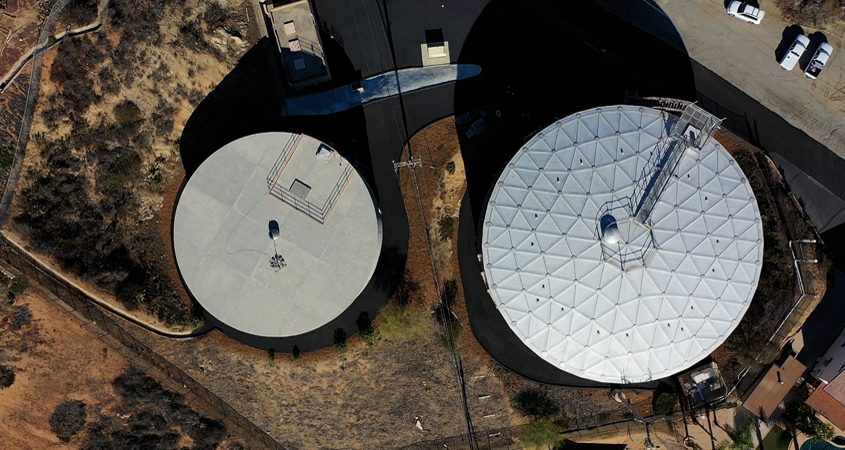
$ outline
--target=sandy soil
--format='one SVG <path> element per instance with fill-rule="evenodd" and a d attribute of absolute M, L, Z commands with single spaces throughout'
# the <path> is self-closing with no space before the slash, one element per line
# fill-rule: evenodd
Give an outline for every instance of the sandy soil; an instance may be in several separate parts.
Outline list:
<path fill-rule="evenodd" d="M 171 179 L 167 180 L 167 186 L 164 191 L 161 210 L 156 214 L 155 221 L 157 225 L 161 241 L 165 249 L 164 256 L 168 274 L 174 281 L 173 285 L 184 302 L 189 303 L 193 301 L 188 292 L 186 286 L 182 283 L 176 262 L 174 249 L 173 251 L 172 226 L 173 216 L 175 212 L 176 203 L 185 179 L 184 167 L 178 166 L 171 176 Z"/>
<path fill-rule="evenodd" d="M 143 148 L 136 149 L 141 159 L 142 173 L 133 187 L 138 201 L 138 210 L 134 212 L 139 229 L 168 228 L 166 238 L 161 241 L 170 258 L 169 223 L 173 198 L 184 175 L 180 160 L 178 140 L 185 124 L 205 94 L 212 91 L 235 64 L 237 60 L 250 44 L 237 36 L 215 36 L 210 38 L 211 45 L 219 50 L 221 57 L 213 55 L 211 51 L 201 52 L 190 50 L 179 44 L 179 27 L 184 21 L 191 20 L 204 11 L 199 0 L 193 0 L 168 6 L 167 16 L 173 19 L 160 22 L 161 42 L 149 45 L 139 44 L 137 50 L 139 54 L 138 63 L 128 67 L 109 67 L 116 72 L 135 71 L 136 76 L 132 83 L 120 84 L 118 93 L 101 95 L 82 115 L 91 127 L 114 122 L 113 111 L 116 104 L 131 99 L 140 109 L 142 117 L 152 119 L 156 111 L 173 107 L 173 126 L 166 132 L 160 132 L 150 123 L 151 130 L 146 134 Z M 41 94 L 32 124 L 32 133 L 18 189 L 20 193 L 41 169 L 46 166 L 37 143 L 40 139 L 55 142 L 70 131 L 72 125 L 68 120 L 46 121 L 43 113 L 51 108 L 47 101 L 57 92 L 55 82 L 50 78 L 51 68 L 59 46 L 45 54 Z M 88 279 L 65 274 L 70 279 L 104 301 L 119 307 L 120 303 L 114 297 L 113 292 L 100 289 Z M 224 0 L 219 3 L 229 11 L 231 20 L 245 27 L 243 6 L 249 4 L 238 0 Z M 114 46 L 121 40 L 122 30 L 111 25 L 106 19 L 101 31 Z M 133 315 L 158 327 L 169 328 L 142 311 L 132 311 Z M 91 164 L 86 178 L 91 184 L 91 198 L 97 200 L 97 190 L 93 183 L 95 165 Z M 91 89 L 97 92 L 102 92 L 102 79 L 94 74 Z M 55 267 L 59 267 L 52 255 L 40 254 L 39 258 Z M 21 212 L 17 200 L 11 207 L 11 218 Z M 160 175 L 161 182 L 150 181 L 153 166 Z M 183 302 L 190 305 L 190 299 L 184 289 L 179 289 Z M 183 327 L 168 327 L 174 331 L 184 331 L 194 324 L 187 324 Z M 17 240 L 26 246 L 28 236 L 18 235 Z M 84 159 L 87 149 L 72 149 Z M 92 73 L 107 69 L 107 60 Z M 176 191 L 171 188 L 176 182 Z"/>
<path fill-rule="evenodd" d="M 90 418 L 98 414 L 107 414 L 116 397 L 111 385 L 112 380 L 126 368 L 127 362 L 124 356 L 99 340 L 87 329 L 58 309 L 56 305 L 44 299 L 44 294 L 31 287 L 15 304 L 28 306 L 33 316 L 31 324 L 19 330 L 10 329 L 10 322 L 0 319 L 0 348 L 4 349 L 0 359 L 16 369 L 16 381 L 10 388 L 0 390 L 0 436 L 4 436 L 0 448 L 16 449 L 79 448 L 79 437 L 72 438 L 69 444 L 62 443 L 50 429 L 49 418 L 57 405 L 67 400 L 81 400 L 85 402 Z"/>
<path fill-rule="evenodd" d="M 415 169 L 416 184 L 408 171 L 399 172 L 410 225 L 410 241 L 408 270 L 415 274 L 414 279 L 419 282 L 428 308 L 432 307 L 437 298 L 432 277 L 428 250 L 424 240 L 423 224 L 427 225 L 432 244 L 432 254 L 441 280 L 454 280 L 459 287 L 454 311 L 463 325 L 458 345 L 467 370 L 470 408 L 477 428 L 490 427 L 494 420 L 484 418 L 496 413 L 496 426 L 510 426 L 525 423 L 527 419 L 514 412 L 509 399 L 522 389 L 535 388 L 546 390 L 573 416 L 607 415 L 608 419 L 621 412 L 618 404 L 612 401 L 605 389 L 580 389 L 546 386 L 523 378 L 498 365 L 480 345 L 470 330 L 464 299 L 459 266 L 454 256 L 457 251 L 458 211 L 466 186 L 463 162 L 453 118 L 446 118 L 434 123 L 414 136 L 402 157 L 406 162 L 409 158 L 409 151 L 422 159 L 422 165 Z M 643 415 L 651 414 L 651 392 L 625 391 L 634 405 Z M 446 216 L 454 217 L 454 228 L 451 235 L 441 235 L 440 219 Z M 427 211 L 421 212 L 417 204 L 430 205 Z M 417 188 L 421 197 L 417 203 L 414 199 Z M 454 163 L 454 173 L 446 167 L 450 162 Z M 481 400 L 485 394 L 492 397 Z"/>
<path fill-rule="evenodd" d="M 38 39 L 38 30 L 40 23 L 37 10 L 32 6 L 33 2 L 18 2 L 22 5 L 15 19 L 0 13 L 0 74 L 6 74 L 22 56 L 36 44 Z"/>

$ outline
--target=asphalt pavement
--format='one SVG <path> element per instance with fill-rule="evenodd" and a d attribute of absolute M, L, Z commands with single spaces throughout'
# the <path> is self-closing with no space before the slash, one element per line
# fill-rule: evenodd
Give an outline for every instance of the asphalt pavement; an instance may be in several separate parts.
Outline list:
<path fill-rule="evenodd" d="M 789 73 L 778 68 L 775 58 L 776 48 L 783 46 L 787 32 L 784 28 L 787 24 L 774 7 L 769 7 L 763 24 L 759 26 L 745 24 L 724 14 L 724 2 L 713 0 L 692 0 L 685 2 L 592 0 L 631 23 L 689 54 L 694 72 L 694 81 L 699 103 L 714 114 L 726 118 L 724 126 L 765 150 L 781 167 L 788 182 L 821 232 L 826 232 L 845 222 L 845 184 L 840 181 L 845 169 L 845 159 L 836 154 L 845 152 L 845 138 L 839 130 L 843 124 L 841 87 L 838 81 L 845 69 L 845 60 L 834 57 L 818 81 L 810 81 L 800 74 L 800 67 Z M 830 39 L 840 42 L 840 37 L 829 35 Z M 812 30 L 808 28 L 804 30 L 809 35 Z"/>
<path fill-rule="evenodd" d="M 428 30 L 440 29 L 450 44 L 451 62 L 479 64 L 483 74 L 477 79 L 448 84 L 373 102 L 344 114 L 304 120 L 288 118 L 270 127 L 303 131 L 335 145 L 350 160 L 357 161 L 376 192 L 384 221 L 383 263 L 395 268 L 404 268 L 408 233 L 403 201 L 393 166 L 409 137 L 424 126 L 452 113 L 486 118 L 488 130 L 483 138 L 462 138 L 462 151 L 467 168 L 468 196 L 460 212 L 459 256 L 473 332 L 485 348 L 503 365 L 532 379 L 555 384 L 590 386 L 597 384 L 559 371 L 528 350 L 508 328 L 483 286 L 477 259 L 477 228 L 491 183 L 498 177 L 502 166 L 536 128 L 583 108 L 622 102 L 627 92 L 700 100 L 703 106 L 726 113 L 726 126 L 774 154 L 803 159 L 800 167 L 816 170 L 815 179 L 832 178 L 840 162 L 825 155 L 823 147 L 717 75 L 687 58 L 679 35 L 670 22 L 661 24 L 660 35 L 677 40 L 674 51 L 590 2 L 556 5 L 531 0 L 518 4 L 503 1 L 469 0 L 461 2 L 418 0 L 316 0 L 316 10 L 324 33 L 345 60 L 339 64 L 360 78 L 421 63 L 420 46 Z M 276 350 L 289 351 L 295 344 L 302 350 L 324 346 L 333 339 L 338 328 L 352 335 L 364 312 L 370 319 L 386 301 L 392 288 L 377 276 L 354 304 L 335 321 L 312 334 L 272 344 Z M 235 336 L 254 345 L 267 348 L 267 343 L 256 342 L 249 336 Z M 554 71 L 561 61 L 572 70 Z M 833 192 L 845 191 L 844 185 L 827 187 Z"/>

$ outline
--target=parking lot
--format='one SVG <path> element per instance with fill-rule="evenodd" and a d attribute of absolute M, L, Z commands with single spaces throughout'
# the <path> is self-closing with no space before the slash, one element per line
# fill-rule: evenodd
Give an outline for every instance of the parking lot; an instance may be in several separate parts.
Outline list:
<path fill-rule="evenodd" d="M 804 203 L 809 214 L 822 232 L 830 230 L 845 222 L 845 185 L 839 181 L 845 164 L 845 61 L 841 54 L 845 24 L 837 24 L 826 31 L 786 21 L 771 2 L 760 2 L 766 16 L 760 25 L 749 24 L 728 16 L 723 0 L 692 0 L 681 2 L 662 0 L 631 2 L 623 5 L 607 0 L 595 1 L 638 25 L 671 41 L 675 29 L 692 61 L 699 101 L 718 104 L 719 113 L 728 119 L 726 125 L 767 151 L 783 169 L 792 189 Z M 782 70 L 777 63 L 799 32 L 807 35 L 811 41 L 807 53 L 793 71 Z M 832 58 L 817 80 L 808 79 L 802 72 L 811 55 L 824 39 L 835 49 Z"/>

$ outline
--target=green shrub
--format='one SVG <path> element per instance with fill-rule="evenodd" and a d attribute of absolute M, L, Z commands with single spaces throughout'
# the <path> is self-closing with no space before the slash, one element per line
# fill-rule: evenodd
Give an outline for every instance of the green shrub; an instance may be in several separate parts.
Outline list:
<path fill-rule="evenodd" d="M 424 335 L 430 331 L 430 322 L 427 321 L 425 315 L 419 310 L 410 306 L 401 306 L 394 302 L 391 302 L 382 310 L 378 317 L 375 332 L 377 336 L 388 341 L 408 341 Z"/>
<path fill-rule="evenodd" d="M 15 148 L 10 145 L 0 146 L 0 169 L 6 170 L 10 169 L 14 160 Z"/>
<path fill-rule="evenodd" d="M 805 404 L 792 403 L 785 414 L 786 419 L 790 421 L 796 428 L 807 435 L 821 439 L 828 440 L 832 439 L 836 434 L 828 424 L 823 422 L 815 416 L 815 412 L 811 408 Z"/>
<path fill-rule="evenodd" d="M 17 297 L 24 293 L 29 286 L 28 279 L 22 276 L 17 276 L 12 282 L 9 291 Z"/>
<path fill-rule="evenodd" d="M 662 392 L 655 395 L 653 405 L 654 414 L 659 415 L 670 415 L 674 412 L 674 408 L 678 401 L 678 397 L 676 393 L 672 392 Z"/>
<path fill-rule="evenodd" d="M 125 100 L 114 107 L 114 113 L 116 121 L 121 127 L 128 128 L 137 125 L 141 118 L 141 110 L 135 103 L 129 100 Z"/>
<path fill-rule="evenodd" d="M 550 449 L 560 443 L 563 439 L 562 434 L 562 429 L 554 420 L 547 418 L 535 420 L 535 421 L 525 426 L 519 433 L 519 440 L 527 447 L 544 447 Z"/>
<path fill-rule="evenodd" d="M 50 423 L 52 431 L 64 442 L 68 442 L 72 436 L 76 434 L 83 429 L 86 421 L 86 406 L 84 402 L 77 400 L 73 400 L 60 403 L 50 417 Z"/>
<path fill-rule="evenodd" d="M 128 148 L 120 148 L 109 151 L 104 151 L 100 153 L 101 158 L 97 167 L 96 176 L 97 186 L 101 192 L 115 192 L 137 180 L 139 178 L 141 167 L 141 159 L 137 152 Z"/>
<path fill-rule="evenodd" d="M 441 240 L 445 240 L 451 236 L 454 230 L 454 217 L 447 215 L 440 218 L 438 222 L 439 228 L 439 235 Z"/>
<path fill-rule="evenodd" d="M 0 389 L 7 388 L 11 386 L 15 380 L 15 373 L 13 368 L 9 366 L 0 365 Z"/>
<path fill-rule="evenodd" d="M 753 426 L 750 422 L 742 426 L 732 427 L 727 424 L 725 430 L 732 441 L 723 441 L 716 446 L 717 450 L 753 450 L 756 445 L 752 436 L 752 430 Z"/>
<path fill-rule="evenodd" d="M 338 328 L 334 330 L 334 342 L 335 348 L 338 353 L 345 353 L 347 349 L 347 334 L 343 328 Z"/>

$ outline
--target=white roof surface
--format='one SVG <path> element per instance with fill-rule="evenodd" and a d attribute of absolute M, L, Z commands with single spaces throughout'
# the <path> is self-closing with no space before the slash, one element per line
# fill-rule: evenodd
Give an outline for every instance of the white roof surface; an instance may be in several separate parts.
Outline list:
<path fill-rule="evenodd" d="M 382 239 L 380 218 L 369 190 L 364 181 L 345 159 L 333 151 L 328 159 L 316 153 L 332 149 L 309 136 L 275 132 L 247 136 L 224 146 L 205 160 L 187 182 L 179 199 L 174 218 L 174 248 L 179 269 L 187 286 L 198 302 L 216 318 L 239 331 L 266 337 L 295 336 L 318 328 L 341 314 L 357 297 L 370 280 L 379 257 Z M 269 225 L 272 220 L 278 221 L 280 234 L 275 244 L 287 265 L 276 272 L 269 263 L 275 252 Z M 291 202 L 314 205 L 325 213 L 324 224 L 279 199 L 283 192 Z M 275 195 L 268 189 L 268 177 L 276 183 Z M 343 176 L 349 176 L 339 191 L 335 187 Z"/>
<path fill-rule="evenodd" d="M 551 124 L 521 148 L 506 167 L 491 194 L 483 228 L 483 268 L 492 298 L 510 327 L 531 350 L 556 367 L 583 378 L 610 383 L 644 382 L 669 376 L 693 365 L 717 348 L 737 326 L 749 306 L 759 279 L 763 254 L 762 225 L 756 199 L 737 162 L 712 138 L 700 149 L 686 149 L 650 216 L 651 231 L 631 218 L 630 210 L 619 206 L 622 199 L 631 196 L 651 153 L 678 118 L 650 108 L 619 106 L 584 111 Z M 646 258 L 623 265 L 609 253 L 600 238 L 599 218 L 608 211 L 608 205 L 617 205 L 613 210 L 621 237 L 621 253 L 642 251 Z"/>

